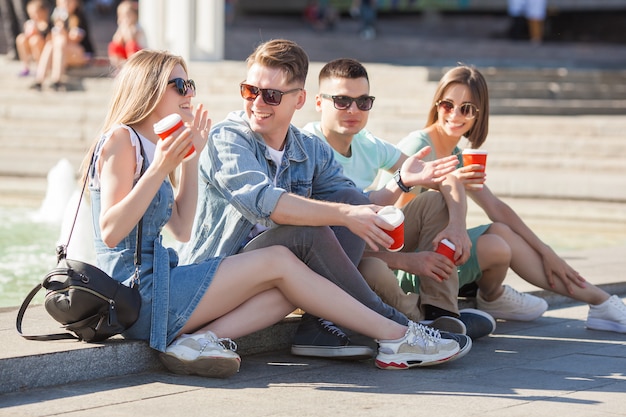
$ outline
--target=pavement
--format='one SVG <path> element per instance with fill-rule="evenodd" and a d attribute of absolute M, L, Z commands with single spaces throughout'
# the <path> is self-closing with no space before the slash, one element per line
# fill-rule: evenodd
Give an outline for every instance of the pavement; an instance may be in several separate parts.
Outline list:
<path fill-rule="evenodd" d="M 372 361 L 346 362 L 294 357 L 288 353 L 289 341 L 298 319 L 291 317 L 270 328 L 237 341 L 243 360 L 240 373 L 225 380 L 172 375 L 163 370 L 150 349 L 143 343 L 114 339 L 102 344 L 87 344 L 74 341 L 40 342 L 23 340 L 15 331 L 15 308 L 0 310 L 0 416 L 103 415 L 107 416 L 224 414 L 237 416 L 404 415 L 468 416 L 626 416 L 623 406 L 626 395 L 626 335 L 588 330 L 584 327 L 588 306 L 539 290 L 510 273 L 506 281 L 517 289 L 545 297 L 551 307 L 542 318 L 526 323 L 498 321 L 495 334 L 476 341 L 470 353 L 459 361 L 435 367 L 397 372 L 377 370 Z M 209 65 L 214 72 L 232 73 L 234 60 L 243 60 L 259 41 L 281 36 L 295 40 L 306 49 L 315 65 L 338 56 L 351 56 L 373 65 L 380 72 L 388 71 L 386 89 L 409 71 L 419 71 L 424 67 L 450 66 L 459 61 L 484 66 L 613 70 L 626 67 L 626 48 L 620 44 L 548 43 L 538 47 L 491 37 L 492 32 L 504 29 L 505 22 L 499 17 L 444 17 L 424 22 L 380 21 L 379 37 L 369 43 L 359 40 L 351 20 L 332 32 L 317 33 L 305 27 L 297 18 L 264 16 L 259 18 L 241 17 L 227 31 L 226 61 Z M 623 299 L 626 295 L 626 212 L 621 190 L 614 188 L 618 198 L 611 200 L 608 189 L 584 199 L 516 198 L 516 191 L 525 188 L 518 171 L 503 169 L 497 173 L 510 183 L 510 202 L 523 217 L 528 214 L 533 226 L 555 239 L 561 236 L 576 243 L 560 245 L 558 252 L 590 282 Z M 529 119 L 531 124 L 556 124 L 562 130 L 574 125 L 577 131 L 586 125 L 621 126 L 623 118 L 587 118 L 576 117 Z M 40 305 L 28 310 L 23 330 L 30 334 L 59 331 Z M 536 185 L 556 174 L 539 168 L 530 182 Z M 595 179 L 598 187 L 615 177 L 612 167 Z M 97 25 L 102 45 L 110 27 Z M 471 300 L 461 300 L 462 306 L 471 306 Z M 478 221 L 480 216 L 472 210 L 470 215 Z M 83 94 L 89 96 L 89 83 Z"/>

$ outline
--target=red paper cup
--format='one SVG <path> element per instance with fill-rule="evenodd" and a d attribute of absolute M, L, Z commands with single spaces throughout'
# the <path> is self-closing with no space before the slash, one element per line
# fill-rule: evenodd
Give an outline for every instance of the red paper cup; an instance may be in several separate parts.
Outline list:
<path fill-rule="evenodd" d="M 463 165 L 467 166 L 475 164 L 479 164 L 486 168 L 487 156 L 488 152 L 484 150 L 472 149 L 465 149 L 462 153 L 463 161 Z M 478 189 L 482 189 L 484 184 L 473 184 L 468 187 Z M 485 172 L 485 168 L 477 171 L 481 172 Z"/>
<path fill-rule="evenodd" d="M 179 114 L 174 113 L 169 115 L 162 119 L 158 122 L 153 125 L 154 132 L 162 139 L 165 139 L 181 127 L 184 125 L 183 120 Z M 183 160 L 186 160 L 193 157 L 196 152 L 195 148 L 192 143 L 192 147 Z"/>
<path fill-rule="evenodd" d="M 436 252 L 443 255 L 447 257 L 454 263 L 455 245 L 447 239 L 443 239 L 443 240 L 439 242 Z"/>
<path fill-rule="evenodd" d="M 395 228 L 392 231 L 383 229 L 394 241 L 388 250 L 394 252 L 401 250 L 404 246 L 404 215 L 401 210 L 393 206 L 386 206 L 379 211 L 378 215 Z"/>

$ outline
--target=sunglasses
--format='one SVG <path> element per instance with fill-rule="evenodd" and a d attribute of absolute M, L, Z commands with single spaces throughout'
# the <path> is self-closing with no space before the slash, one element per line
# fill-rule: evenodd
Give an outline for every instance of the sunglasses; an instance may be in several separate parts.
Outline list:
<path fill-rule="evenodd" d="M 442 110 L 446 113 L 451 113 L 457 108 L 458 108 L 462 116 L 469 120 L 475 118 L 479 110 L 477 106 L 471 103 L 464 103 L 458 106 L 455 106 L 454 103 L 448 100 L 440 100 L 436 102 L 437 108 Z"/>
<path fill-rule="evenodd" d="M 273 106 L 277 106 L 281 104 L 282 98 L 283 95 L 293 93 L 304 89 L 302 88 L 295 88 L 284 92 L 276 89 L 266 89 L 257 87 L 249 84 L 241 83 L 240 86 L 240 91 L 242 98 L 249 101 L 253 101 L 261 94 L 263 101 L 267 104 Z"/>
<path fill-rule="evenodd" d="M 177 91 L 181 96 L 185 96 L 190 88 L 195 97 L 196 91 L 196 87 L 195 83 L 192 79 L 186 80 L 180 78 L 176 78 L 168 81 L 168 85 L 171 84 L 175 84 Z"/>
<path fill-rule="evenodd" d="M 332 100 L 334 105 L 335 109 L 340 110 L 345 110 L 351 107 L 352 103 L 355 102 L 358 109 L 362 111 L 368 111 L 372 108 L 375 97 L 371 96 L 362 96 L 354 98 L 348 96 L 336 95 L 320 94 L 320 98 L 321 97 L 325 99 Z"/>

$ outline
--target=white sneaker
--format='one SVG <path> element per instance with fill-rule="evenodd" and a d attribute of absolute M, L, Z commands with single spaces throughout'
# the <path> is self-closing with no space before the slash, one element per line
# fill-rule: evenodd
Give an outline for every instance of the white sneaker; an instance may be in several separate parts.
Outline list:
<path fill-rule="evenodd" d="M 165 352 L 160 354 L 160 358 L 168 370 L 178 374 L 195 375 L 217 378 L 226 378 L 238 372 L 240 366 L 241 358 L 235 351 L 237 347 L 232 340 L 225 338 L 219 338 L 210 331 L 204 334 L 182 335 L 176 339 L 166 348 Z M 224 344 L 228 343 L 228 349 Z"/>
<path fill-rule="evenodd" d="M 626 333 L 626 306 L 621 299 L 614 295 L 612 295 L 608 300 L 598 305 L 590 305 L 586 326 L 589 329 L 610 331 L 622 333 Z"/>
<path fill-rule="evenodd" d="M 383 369 L 406 369 L 414 367 L 421 367 L 439 364 L 453 359 L 460 349 L 459 344 L 454 339 L 442 339 L 440 333 L 435 329 L 431 328 L 409 321 L 408 328 L 404 337 L 396 340 L 379 340 L 379 350 L 375 362 L 377 367 Z"/>
<path fill-rule="evenodd" d="M 504 291 L 502 295 L 497 299 L 493 301 L 484 301 L 478 289 L 476 300 L 477 308 L 488 313 L 496 319 L 523 321 L 531 321 L 537 319 L 547 310 L 548 306 L 547 302 L 542 298 L 526 293 L 521 293 L 507 285 L 503 285 Z"/>

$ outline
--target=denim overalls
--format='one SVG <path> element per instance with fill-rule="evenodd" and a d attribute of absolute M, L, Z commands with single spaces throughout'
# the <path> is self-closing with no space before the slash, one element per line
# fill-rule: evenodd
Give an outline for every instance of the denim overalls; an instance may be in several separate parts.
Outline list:
<path fill-rule="evenodd" d="M 169 181 L 165 179 L 143 216 L 143 224 L 140 275 L 139 287 L 142 299 L 141 311 L 137 322 L 129 329 L 123 333 L 124 338 L 148 340 L 151 347 L 162 352 L 166 346 L 173 341 L 189 318 L 206 291 L 222 258 L 213 258 L 201 263 L 182 266 L 178 266 L 178 257 L 173 248 L 163 248 L 161 230 L 170 218 L 174 201 L 173 189 Z M 94 228 L 96 259 L 97 266 L 117 280 L 129 285 L 135 270 L 134 260 L 137 226 L 114 248 L 109 248 L 102 242 L 99 221 L 101 206 L 99 182 L 95 171 L 103 144 L 108 140 L 115 129 L 122 128 L 129 130 L 132 144 L 138 150 L 139 142 L 133 131 L 126 126 L 117 126 L 102 137 L 96 148 L 93 166 L 90 172 L 90 190 Z M 137 165 L 141 166 L 143 159 L 138 151 Z M 148 139 L 140 138 L 145 144 Z"/>

